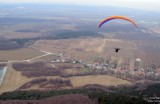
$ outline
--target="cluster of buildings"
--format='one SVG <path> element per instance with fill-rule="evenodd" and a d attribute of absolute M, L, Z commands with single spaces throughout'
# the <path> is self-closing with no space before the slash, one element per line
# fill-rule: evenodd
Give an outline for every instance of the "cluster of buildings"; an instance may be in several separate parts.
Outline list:
<path fill-rule="evenodd" d="M 59 59 L 53 59 L 52 62 L 63 62 L 68 63 L 79 64 L 84 67 L 91 69 L 94 71 L 105 72 L 105 73 L 110 72 L 112 72 L 112 74 L 119 75 L 124 78 L 128 77 L 129 78 L 139 78 L 156 79 L 160 79 L 160 66 L 157 65 L 153 63 L 148 63 L 143 61 L 139 58 L 135 59 L 127 59 L 117 58 L 113 57 L 99 58 L 93 62 L 91 63 L 80 60 L 82 59 L 71 58 L 70 56 L 68 57 L 62 54 L 57 54 L 58 57 L 59 55 Z"/>

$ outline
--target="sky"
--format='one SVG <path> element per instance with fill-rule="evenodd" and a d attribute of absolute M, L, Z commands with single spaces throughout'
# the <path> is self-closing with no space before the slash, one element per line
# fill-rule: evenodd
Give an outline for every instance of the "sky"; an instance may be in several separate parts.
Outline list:
<path fill-rule="evenodd" d="M 107 5 L 111 6 L 126 7 L 138 9 L 153 10 L 160 11 L 160 0 L 0 0 L 0 3 L 52 3 L 67 4 L 74 4 L 78 5 L 76 4 L 85 5 L 91 5 L 102 6 L 100 5 L 105 6 L 109 6 Z"/>

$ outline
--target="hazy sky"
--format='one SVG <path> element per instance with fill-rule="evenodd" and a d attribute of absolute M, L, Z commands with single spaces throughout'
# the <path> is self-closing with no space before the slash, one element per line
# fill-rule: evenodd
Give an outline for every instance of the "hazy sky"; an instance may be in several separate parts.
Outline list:
<path fill-rule="evenodd" d="M 160 0 L 0 0 L 0 3 L 18 3 L 16 2 L 22 3 L 26 2 L 27 3 L 53 3 L 74 4 L 89 5 L 105 5 L 116 6 L 127 7 L 141 9 L 155 10 L 159 11 L 158 10 L 160 11 Z"/>

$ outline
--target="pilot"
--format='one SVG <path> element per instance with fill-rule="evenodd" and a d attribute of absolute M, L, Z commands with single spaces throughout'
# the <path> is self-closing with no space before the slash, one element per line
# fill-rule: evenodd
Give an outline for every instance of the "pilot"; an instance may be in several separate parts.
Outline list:
<path fill-rule="evenodd" d="M 121 49 L 119 48 L 115 48 L 115 52 L 118 53 L 118 51 Z"/>

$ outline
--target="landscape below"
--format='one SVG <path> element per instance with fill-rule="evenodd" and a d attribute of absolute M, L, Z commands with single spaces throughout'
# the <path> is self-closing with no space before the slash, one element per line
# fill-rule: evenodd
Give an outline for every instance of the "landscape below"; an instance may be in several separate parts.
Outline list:
<path fill-rule="evenodd" d="M 56 102 L 63 103 L 66 101 L 71 102 L 70 104 L 103 104 L 107 103 L 118 104 L 115 102 L 123 102 L 127 103 L 131 102 L 134 104 L 143 104 L 155 99 L 148 99 L 153 96 L 160 96 L 159 88 L 160 86 L 160 53 L 159 55 L 160 47 L 160 38 L 159 25 L 154 26 L 154 21 L 158 24 L 157 20 L 150 22 L 142 22 L 136 18 L 137 23 L 140 25 L 138 29 L 133 29 L 132 25 L 119 22 L 112 22 L 100 29 L 97 26 L 101 17 L 105 17 L 102 11 L 97 14 L 98 9 L 92 8 L 97 12 L 86 12 L 86 10 L 79 11 L 79 15 L 75 15 L 77 10 L 70 11 L 71 6 L 64 10 L 58 7 L 46 6 L 40 11 L 28 5 L 29 11 L 23 10 L 10 6 L 13 10 L 7 11 L 5 5 L 2 10 L 4 12 L 0 12 L 0 69 L 6 68 L 6 72 L 1 71 L 4 77 L 0 79 L 2 83 L 0 87 L 0 104 L 6 104 L 13 103 L 30 104 L 34 103 L 43 104 L 47 102 L 47 104 L 59 104 Z M 150 21 L 152 17 L 153 17 L 151 12 L 148 16 L 144 16 L 144 21 Z M 133 12 L 133 14 L 123 12 L 135 18 L 137 12 Z M 118 54 L 114 52 L 116 47 L 121 48 Z M 62 11 L 58 13 L 52 9 Z M 107 13 L 113 13 L 105 9 Z M 118 13 L 118 9 L 113 11 Z M 54 12 L 54 17 L 50 14 Z M 95 15 L 100 16 L 96 19 Z M 16 10 L 18 12 L 11 13 Z M 46 10 L 49 12 L 44 12 Z"/>

